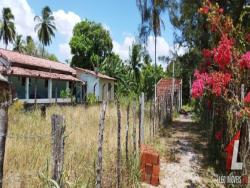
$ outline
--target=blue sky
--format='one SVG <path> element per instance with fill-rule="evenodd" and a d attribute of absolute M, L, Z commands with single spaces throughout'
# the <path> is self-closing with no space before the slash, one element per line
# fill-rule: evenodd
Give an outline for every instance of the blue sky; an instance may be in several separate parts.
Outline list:
<path fill-rule="evenodd" d="M 40 15 L 43 7 L 47 5 L 51 8 L 55 17 L 56 23 L 58 30 L 51 46 L 47 48 L 49 52 L 55 53 L 60 60 L 63 61 L 68 58 L 70 58 L 70 50 L 68 43 L 72 35 L 72 30 L 74 25 L 81 20 L 86 18 L 103 24 L 104 27 L 110 31 L 114 47 L 113 51 L 119 54 L 122 59 L 126 59 L 128 56 L 129 47 L 135 39 L 136 35 L 138 35 L 138 27 L 140 20 L 138 9 L 137 9 L 135 0 L 125 0 L 121 1 L 115 0 L 70 0 L 72 1 L 66 0 L 0 0 L 0 8 L 6 6 L 10 6 L 16 18 L 15 20 L 17 29 L 20 34 L 27 35 L 32 35 L 35 39 L 37 34 L 33 31 L 34 23 L 33 19 L 34 15 Z M 171 50 L 173 50 L 173 34 L 174 30 L 169 21 L 167 14 L 165 14 L 163 18 L 166 24 L 166 28 L 162 35 L 158 40 L 159 55 L 169 55 Z M 148 49 L 150 54 L 153 54 L 153 38 L 149 37 Z"/>

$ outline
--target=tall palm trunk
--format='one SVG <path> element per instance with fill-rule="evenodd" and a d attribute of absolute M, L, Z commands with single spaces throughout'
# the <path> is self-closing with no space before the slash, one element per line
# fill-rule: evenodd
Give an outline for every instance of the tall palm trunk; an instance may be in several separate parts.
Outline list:
<path fill-rule="evenodd" d="M 154 73 L 154 83 L 155 81 L 154 88 L 154 102 L 153 117 L 153 130 L 155 130 L 156 124 L 156 59 L 157 55 L 156 50 L 157 46 L 156 48 L 157 42 L 157 37 L 156 35 L 154 36 L 155 40 L 155 58 Z"/>
<path fill-rule="evenodd" d="M 44 43 L 42 46 L 42 57 L 44 57 Z"/>

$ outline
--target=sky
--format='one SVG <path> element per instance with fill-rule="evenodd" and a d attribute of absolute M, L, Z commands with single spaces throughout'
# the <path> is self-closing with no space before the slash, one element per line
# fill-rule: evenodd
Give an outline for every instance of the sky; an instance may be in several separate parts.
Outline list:
<path fill-rule="evenodd" d="M 140 22 L 140 18 L 138 10 L 136 6 L 136 0 L 67 0 L 0 0 L 0 11 L 4 7 L 10 7 L 15 17 L 15 22 L 17 33 L 25 36 L 30 35 L 38 42 L 36 34 L 34 30 L 35 25 L 34 20 L 34 15 L 41 15 L 42 8 L 48 5 L 51 9 L 55 18 L 55 22 L 57 29 L 56 35 L 50 46 L 45 48 L 51 53 L 54 53 L 62 63 L 67 59 L 71 58 L 69 43 L 74 25 L 82 20 L 86 19 L 100 23 L 110 32 L 113 43 L 113 51 L 118 54 L 125 61 L 129 56 L 129 49 L 135 39 L 138 35 L 138 26 Z M 169 56 L 174 49 L 180 54 L 184 53 L 186 49 L 180 48 L 175 48 L 174 41 L 174 29 L 169 20 L 167 13 L 163 17 L 165 24 L 165 30 L 162 31 L 162 36 L 158 38 L 157 52 L 159 56 Z M 154 41 L 151 35 L 148 40 L 148 48 L 149 53 L 153 58 L 154 50 Z M 3 46 L 2 41 L 0 46 Z"/>

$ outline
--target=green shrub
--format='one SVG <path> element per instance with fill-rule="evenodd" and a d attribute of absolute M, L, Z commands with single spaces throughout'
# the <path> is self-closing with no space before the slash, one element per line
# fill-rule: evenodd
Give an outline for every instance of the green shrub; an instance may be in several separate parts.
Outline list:
<path fill-rule="evenodd" d="M 70 98 L 72 95 L 70 89 L 64 89 L 66 90 L 61 90 L 60 93 L 60 98 Z"/>
<path fill-rule="evenodd" d="M 87 95 L 87 104 L 91 105 L 96 103 L 97 101 L 97 100 L 96 96 L 92 93 L 91 93 Z"/>

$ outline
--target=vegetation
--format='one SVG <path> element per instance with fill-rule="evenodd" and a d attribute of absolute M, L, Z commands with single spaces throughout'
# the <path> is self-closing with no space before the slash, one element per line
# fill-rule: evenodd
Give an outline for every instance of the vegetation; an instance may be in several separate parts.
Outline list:
<path fill-rule="evenodd" d="M 95 187 L 95 169 L 97 153 L 98 125 L 100 108 L 96 104 L 86 109 L 81 106 L 63 106 L 65 107 L 54 106 L 47 108 L 47 116 L 45 119 L 41 117 L 39 109 L 32 111 L 26 112 L 22 110 L 18 102 L 17 108 L 15 104 L 9 109 L 9 125 L 6 151 L 5 176 L 4 187 L 15 187 L 21 185 L 24 187 L 46 187 L 51 171 L 50 167 L 51 151 L 51 115 L 56 112 L 64 116 L 66 121 L 65 164 L 64 173 L 63 177 L 68 186 L 73 187 Z M 107 110 L 107 114 L 105 122 L 103 166 L 103 187 L 114 187 L 116 184 L 116 168 L 114 164 L 116 164 L 117 136 L 114 132 L 117 128 L 117 118 L 115 105 L 109 104 Z M 122 173 L 122 187 L 139 187 L 140 175 L 138 168 L 139 163 L 137 157 L 130 157 L 129 165 L 125 163 L 125 145 L 122 144 L 122 163 L 121 167 Z M 126 106 L 121 105 L 121 143 L 125 142 L 125 133 L 126 115 Z M 145 141 L 149 141 L 149 113 L 145 113 Z M 129 153 L 131 156 L 133 151 L 132 142 L 129 141 Z M 132 136 L 132 127 L 129 130 L 129 140 Z M 132 117 L 129 122 L 132 126 Z"/>
<path fill-rule="evenodd" d="M 13 20 L 14 22 L 14 15 L 12 13 L 10 8 L 3 8 L 2 13 L 2 19 L 0 21 L 0 40 L 4 40 L 3 41 L 5 45 L 5 49 L 7 49 L 8 44 L 13 42 L 15 39 L 16 32 L 15 30 L 15 26 Z"/>
<path fill-rule="evenodd" d="M 112 40 L 110 36 L 109 31 L 105 30 L 101 24 L 86 20 L 75 25 L 75 26 L 73 30 L 73 37 L 72 37 L 70 42 L 71 52 L 73 55 L 73 57 L 70 65 L 80 67 L 92 70 L 98 69 L 99 67 L 105 59 L 107 57 L 110 55 L 113 47 L 112 42 Z"/>
<path fill-rule="evenodd" d="M 17 35 L 15 39 L 14 48 L 13 46 L 13 51 L 16 51 L 20 53 L 26 52 L 25 51 L 24 41 L 22 39 L 22 35 Z"/>
<path fill-rule="evenodd" d="M 54 17 L 51 10 L 48 6 L 47 6 L 42 9 L 42 13 L 41 17 L 36 15 L 34 19 L 37 23 L 35 27 L 35 31 L 37 31 L 38 38 L 39 40 L 42 44 L 42 57 L 44 53 L 44 46 L 46 46 L 50 45 L 52 41 L 52 37 L 56 36 L 55 35 L 54 32 L 56 31 L 56 27 L 54 21 Z"/>

